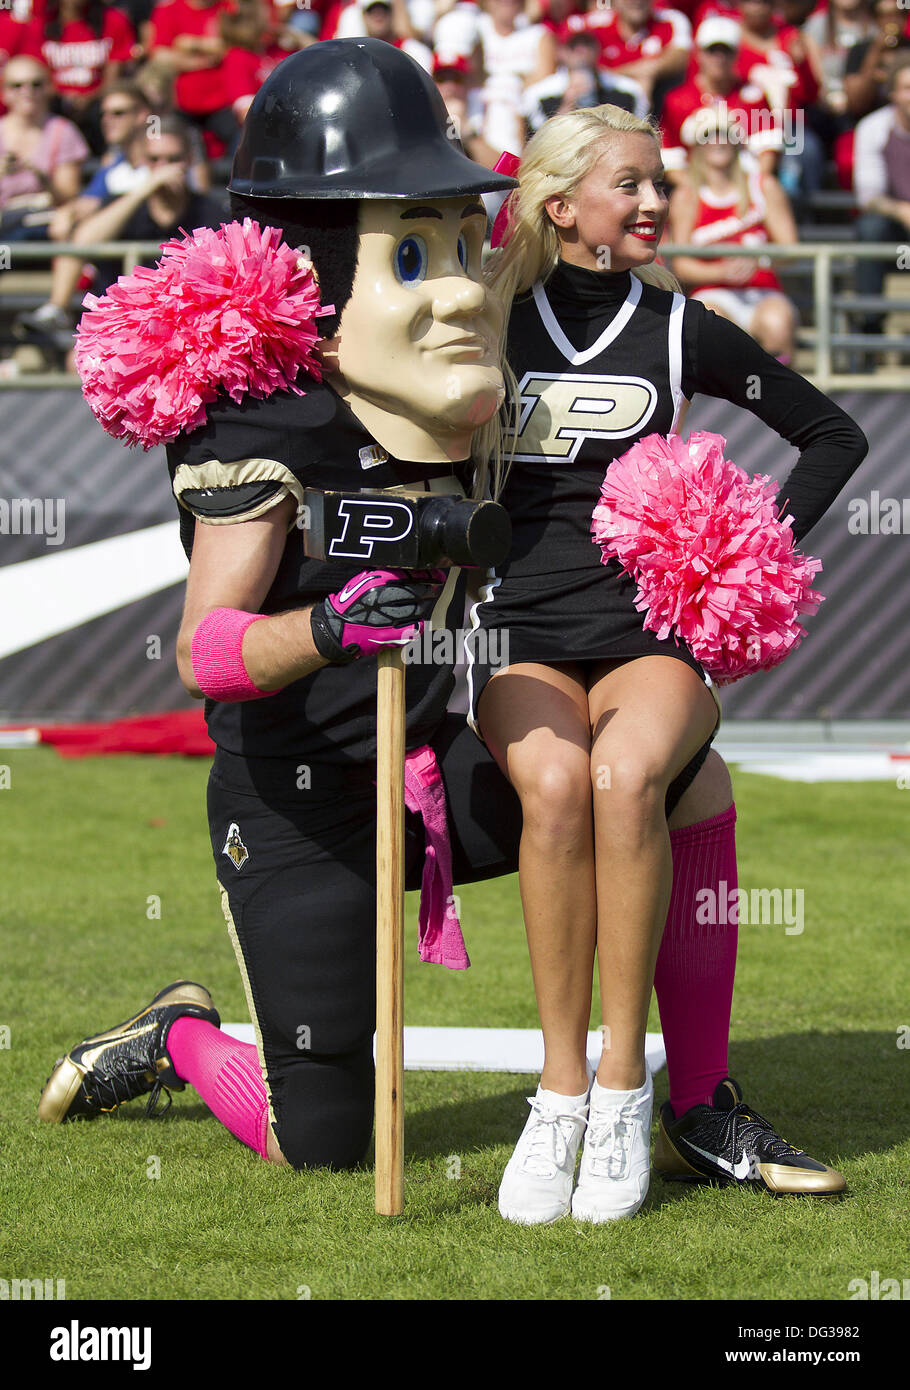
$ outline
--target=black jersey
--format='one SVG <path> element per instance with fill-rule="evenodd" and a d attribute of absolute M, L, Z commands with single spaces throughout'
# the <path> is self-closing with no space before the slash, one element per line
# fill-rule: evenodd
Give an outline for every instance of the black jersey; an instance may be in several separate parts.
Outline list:
<path fill-rule="evenodd" d="M 181 540 L 190 557 L 196 517 L 214 524 L 249 520 L 262 515 L 289 493 L 303 506 L 305 486 L 342 490 L 415 488 L 463 494 L 469 486 L 471 466 L 413 463 L 388 456 L 328 384 L 308 383 L 302 397 L 282 390 L 260 401 L 249 396 L 237 405 L 224 396 L 207 408 L 207 424 L 182 436 L 166 448 L 172 485 L 180 506 Z M 212 740 L 226 751 L 250 757 L 299 757 L 304 761 L 371 760 L 375 755 L 376 699 L 376 661 L 364 659 L 344 667 L 326 666 L 264 699 L 238 703 L 206 700 L 206 716 Z M 260 610 L 266 615 L 308 606 L 341 588 L 364 565 L 316 560 L 305 555 L 305 530 L 292 522 L 278 571 Z M 454 680 L 450 667 L 426 662 L 409 665 L 406 687 L 408 748 L 421 746 L 443 718 Z M 453 572 L 434 613 L 434 626 L 460 622 L 463 611 L 463 587 L 458 570 Z"/>
<path fill-rule="evenodd" d="M 676 426 L 682 403 L 699 392 L 741 404 L 802 452 L 781 491 L 781 512 L 794 514 L 794 537 L 800 541 L 826 510 L 866 454 L 866 439 L 848 416 L 804 379 L 765 353 L 749 335 L 696 302 L 643 283 L 629 273 L 596 272 L 560 262 L 545 286 L 537 285 L 512 307 L 507 355 L 519 384 L 521 403 L 515 457 L 502 500 L 511 513 L 516 536 L 508 573 L 554 573 L 601 564 L 600 551 L 591 539 L 591 517 L 608 464 L 650 433 L 668 433 Z"/>
<path fill-rule="evenodd" d="M 743 405 L 802 452 L 781 491 L 780 513 L 794 515 L 793 533 L 799 541 L 823 514 L 866 454 L 866 440 L 848 416 L 806 381 L 768 355 L 742 330 L 681 295 L 644 284 L 630 274 L 593 271 L 560 262 L 550 278 L 514 303 L 509 324 L 508 355 L 521 395 L 514 458 L 501 499 L 512 517 L 513 547 L 509 561 L 491 572 L 471 615 L 472 631 L 465 644 L 471 720 L 491 668 L 481 638 L 495 629 L 508 636 L 508 662 L 589 661 L 669 654 L 701 670 L 688 648 L 672 636 L 660 642 L 635 606 L 637 586 L 614 559 L 605 565 L 590 528 L 607 466 L 647 434 L 669 434 L 679 422 L 682 405 L 698 391 Z"/>
<path fill-rule="evenodd" d="M 639 279 L 628 275 L 614 278 L 617 296 L 596 335 L 578 343 L 573 315 L 558 317 L 543 286 L 538 284 L 512 307 L 507 356 L 518 383 L 520 410 L 513 460 L 502 501 L 513 519 L 513 547 L 506 572 L 512 576 L 586 570 L 600 564 L 600 553 L 591 538 L 591 519 L 607 464 L 641 438 L 652 433 L 668 434 L 674 429 L 682 406 L 682 322 L 685 298 L 646 288 Z"/>

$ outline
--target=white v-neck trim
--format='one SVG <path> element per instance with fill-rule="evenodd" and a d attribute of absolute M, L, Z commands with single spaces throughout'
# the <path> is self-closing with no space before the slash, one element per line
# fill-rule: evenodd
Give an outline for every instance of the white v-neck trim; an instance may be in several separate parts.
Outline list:
<path fill-rule="evenodd" d="M 642 283 L 633 273 L 628 295 L 610 324 L 591 346 L 581 351 L 576 351 L 565 335 L 548 301 L 543 285 L 539 282 L 534 284 L 532 291 L 541 319 L 554 345 L 572 365 L 582 365 L 597 356 L 615 340 L 626 326 L 640 300 Z"/>

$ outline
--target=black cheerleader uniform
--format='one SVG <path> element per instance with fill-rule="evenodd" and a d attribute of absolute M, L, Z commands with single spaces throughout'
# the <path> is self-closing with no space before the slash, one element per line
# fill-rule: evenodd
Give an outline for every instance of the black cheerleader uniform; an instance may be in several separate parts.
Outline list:
<path fill-rule="evenodd" d="M 742 330 L 682 295 L 647 285 L 628 272 L 591 271 L 560 260 L 551 277 L 514 302 L 509 325 L 508 358 L 517 380 L 520 399 L 514 457 L 501 500 L 511 515 L 514 544 L 507 564 L 489 572 L 473 610 L 465 648 L 471 726 L 478 734 L 477 703 L 493 672 L 518 662 L 582 662 L 664 655 L 684 661 L 711 683 L 685 643 L 647 631 L 634 604 L 637 585 L 614 559 L 605 565 L 591 533 L 592 516 L 608 464 L 645 436 L 675 431 L 684 405 L 698 391 L 745 407 L 802 452 L 782 491 L 782 509 L 792 513 L 797 542 L 814 526 L 867 453 L 866 438 L 849 417 L 805 380 L 769 356 Z"/>

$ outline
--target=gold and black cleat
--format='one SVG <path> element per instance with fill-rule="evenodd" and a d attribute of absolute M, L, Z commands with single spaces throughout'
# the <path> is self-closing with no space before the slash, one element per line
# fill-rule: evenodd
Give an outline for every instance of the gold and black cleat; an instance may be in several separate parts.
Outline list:
<path fill-rule="evenodd" d="M 729 1076 L 718 1084 L 712 1098 L 714 1104 L 694 1106 L 677 1119 L 668 1100 L 661 1108 L 659 1130 L 654 1153 L 654 1169 L 664 1180 L 727 1184 L 752 1184 L 774 1194 L 832 1196 L 843 1193 L 847 1184 L 842 1174 L 797 1149 L 779 1136 L 767 1120 L 743 1101 L 740 1085 Z"/>
<path fill-rule="evenodd" d="M 160 992 L 141 1012 L 117 1026 L 83 1041 L 57 1062 L 39 1100 L 38 1115 L 43 1122 L 56 1123 L 107 1113 L 142 1094 L 150 1093 L 146 1113 L 149 1117 L 163 1112 L 156 1109 L 163 1088 L 168 1097 L 164 1110 L 170 1107 L 170 1090 L 183 1091 L 186 1083 L 177 1075 L 166 1049 L 167 1035 L 173 1023 L 183 1015 L 202 1019 L 220 1027 L 220 1019 L 207 989 L 190 981 L 178 981 Z"/>

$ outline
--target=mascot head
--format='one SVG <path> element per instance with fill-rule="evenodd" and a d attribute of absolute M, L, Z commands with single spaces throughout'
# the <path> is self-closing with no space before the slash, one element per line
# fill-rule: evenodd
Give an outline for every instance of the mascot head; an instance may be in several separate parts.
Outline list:
<path fill-rule="evenodd" d="M 329 381 L 380 443 L 400 458 L 425 461 L 468 456 L 473 431 L 492 417 L 504 396 L 498 349 L 501 311 L 480 280 L 486 217 L 480 194 L 512 189 L 516 181 L 478 165 L 464 154 L 441 96 L 424 69 L 393 45 L 372 39 L 348 39 L 316 44 L 282 61 L 256 95 L 246 118 L 229 185 L 232 215 L 277 227 L 289 244 L 301 248 L 314 264 L 323 303 L 335 305 L 335 319 L 321 319 L 322 360 Z"/>

